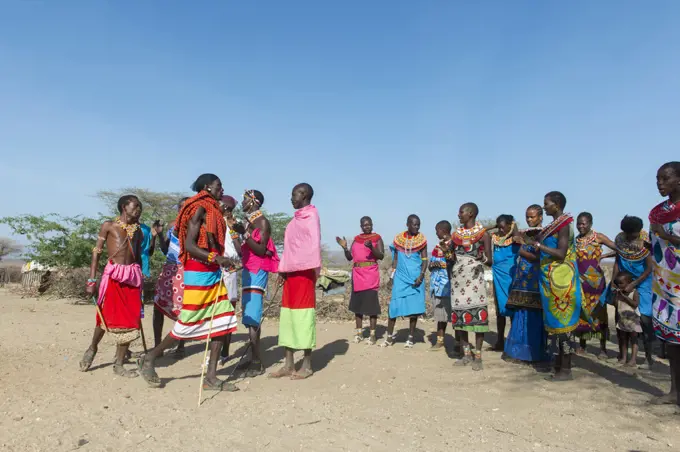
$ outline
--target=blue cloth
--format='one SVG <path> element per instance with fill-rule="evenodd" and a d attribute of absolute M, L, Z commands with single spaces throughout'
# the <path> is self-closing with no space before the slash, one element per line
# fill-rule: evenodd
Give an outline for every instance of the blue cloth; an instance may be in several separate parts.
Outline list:
<path fill-rule="evenodd" d="M 151 228 L 144 224 L 140 224 L 140 227 L 143 233 L 141 260 L 142 274 L 147 278 L 151 276 L 150 271 L 150 258 L 149 254 L 151 241 Z"/>
<path fill-rule="evenodd" d="M 492 268 L 494 288 L 494 292 L 498 316 L 510 316 L 510 311 L 506 306 L 509 297 L 516 268 L 517 257 L 519 249 L 519 245 L 514 244 L 507 246 L 493 246 L 493 263 Z"/>
<path fill-rule="evenodd" d="M 242 271 L 242 302 L 243 314 L 242 323 L 247 326 L 257 327 L 261 324 L 263 309 L 263 299 L 267 286 L 269 273 L 261 269 L 256 273 L 252 273 L 244 268 Z"/>
<path fill-rule="evenodd" d="M 389 318 L 393 319 L 398 317 L 402 317 L 416 315 L 421 315 L 425 313 L 425 282 L 421 283 L 418 287 L 414 287 L 414 283 L 421 273 L 422 262 L 420 252 L 415 252 L 408 255 L 391 245 L 390 248 L 393 258 L 398 255 L 398 260 L 393 282 L 392 295 L 389 307 Z"/>
<path fill-rule="evenodd" d="M 641 315 L 652 317 L 652 281 L 653 273 L 650 274 L 637 288 L 639 296 L 639 304 L 638 308 Z M 646 259 L 636 260 L 629 260 L 617 255 L 617 263 L 621 271 L 626 271 L 632 274 L 634 279 L 638 279 L 647 268 Z M 600 297 L 600 305 L 613 304 L 613 295 L 611 289 L 611 284 L 608 284 L 605 290 Z"/>
<path fill-rule="evenodd" d="M 511 321 L 511 327 L 506 340 L 504 350 L 506 357 L 527 362 L 533 362 L 550 361 L 550 356 L 547 345 L 547 334 L 544 328 L 543 314 L 540 310 L 519 308 L 510 311 Z"/>
<path fill-rule="evenodd" d="M 169 242 L 168 250 L 166 254 L 166 263 L 173 264 L 179 264 L 179 255 L 180 249 L 179 240 L 174 234 L 174 226 L 168 230 L 167 235 Z"/>
<path fill-rule="evenodd" d="M 652 315 L 652 273 L 650 273 L 648 277 L 641 283 L 637 287 L 639 298 L 639 307 L 640 314 L 651 317 Z M 630 272 L 635 279 L 639 278 L 646 269 L 647 268 L 646 259 L 636 261 L 626 260 L 617 255 L 619 269 Z"/>
<path fill-rule="evenodd" d="M 435 297 L 451 297 L 451 284 L 448 273 L 447 268 L 433 268 L 430 272 L 430 283 L 431 295 Z M 446 265 L 446 258 L 433 256 L 429 259 L 431 263 L 438 263 Z"/>

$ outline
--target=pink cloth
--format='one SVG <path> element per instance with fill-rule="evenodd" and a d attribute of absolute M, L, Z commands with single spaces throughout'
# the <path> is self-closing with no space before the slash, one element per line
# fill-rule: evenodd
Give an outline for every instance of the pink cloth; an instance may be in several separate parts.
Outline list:
<path fill-rule="evenodd" d="M 109 261 L 105 267 L 102 273 L 97 304 L 102 305 L 108 286 L 110 279 L 129 286 L 141 288 L 143 283 L 143 277 L 140 265 L 136 263 L 128 265 L 118 264 Z"/>
<path fill-rule="evenodd" d="M 292 220 L 287 226 L 285 231 L 283 255 L 281 258 L 278 269 L 279 273 L 288 273 L 314 269 L 319 274 L 322 265 L 321 250 L 320 221 L 317 209 L 312 204 L 296 211 Z"/>
<path fill-rule="evenodd" d="M 271 252 L 273 256 L 266 256 L 262 257 L 255 254 L 245 242 L 242 245 L 242 261 L 245 268 L 252 273 L 256 273 L 261 269 L 270 273 L 276 273 L 278 270 L 280 260 L 275 246 L 273 241 L 270 237 L 267 244 L 267 250 Z M 261 236 L 260 229 L 258 228 L 252 232 L 251 237 L 254 241 L 260 243 Z"/>
<path fill-rule="evenodd" d="M 370 249 L 364 245 L 364 242 L 355 240 L 352 245 L 351 252 L 354 263 L 371 262 L 377 263 L 375 265 L 360 267 L 353 267 L 352 272 L 352 278 L 353 290 L 356 292 L 367 290 L 375 290 L 379 288 L 380 284 L 380 274 L 377 262 Z M 377 237 L 376 240 L 372 240 L 374 248 L 378 241 Z"/>

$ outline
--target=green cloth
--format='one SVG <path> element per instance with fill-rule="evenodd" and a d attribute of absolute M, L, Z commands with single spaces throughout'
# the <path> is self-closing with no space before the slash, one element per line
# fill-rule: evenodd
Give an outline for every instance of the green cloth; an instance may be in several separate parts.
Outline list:
<path fill-rule="evenodd" d="M 315 308 L 299 309 L 281 308 L 280 314 L 279 333 L 278 345 L 296 350 L 303 350 L 314 349 L 316 345 L 316 312 Z"/>
<path fill-rule="evenodd" d="M 458 326 L 454 328 L 454 330 L 461 331 L 473 332 L 478 333 L 482 333 L 489 332 L 489 326 L 487 325 L 478 325 L 476 326 Z"/>

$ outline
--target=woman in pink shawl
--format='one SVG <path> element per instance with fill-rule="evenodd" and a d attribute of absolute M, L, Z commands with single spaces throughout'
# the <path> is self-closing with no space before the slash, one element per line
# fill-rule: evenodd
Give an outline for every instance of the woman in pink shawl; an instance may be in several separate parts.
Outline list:
<path fill-rule="evenodd" d="M 341 246 L 348 261 L 354 261 L 352 275 L 353 289 L 349 304 L 349 310 L 355 313 L 356 328 L 354 342 L 359 344 L 363 339 L 363 317 L 366 315 L 370 317 L 370 332 L 368 344 L 373 346 L 376 342 L 376 332 L 377 318 L 381 311 L 379 303 L 378 292 L 380 284 L 380 272 L 377 260 L 384 259 L 384 244 L 381 236 L 373 232 L 373 225 L 371 217 L 365 216 L 360 221 L 362 233 L 354 238 L 350 249 L 345 238 L 336 237 L 337 243 Z"/>
<path fill-rule="evenodd" d="M 308 183 L 298 184 L 293 190 L 291 201 L 296 210 L 293 218 L 285 230 L 283 255 L 278 266 L 279 276 L 279 284 L 283 284 L 283 291 L 279 327 L 279 345 L 286 348 L 284 366 L 269 375 L 272 379 L 288 376 L 294 380 L 309 378 L 313 373 L 311 362 L 311 352 L 316 345 L 315 286 L 321 267 L 321 250 L 320 221 L 316 207 L 311 204 L 313 189 Z M 304 359 L 300 370 L 296 371 L 294 364 L 294 350 L 304 350 Z"/>

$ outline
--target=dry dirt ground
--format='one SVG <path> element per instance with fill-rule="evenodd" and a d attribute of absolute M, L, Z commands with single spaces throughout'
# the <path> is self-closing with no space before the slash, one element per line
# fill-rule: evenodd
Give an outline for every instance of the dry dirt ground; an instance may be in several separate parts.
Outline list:
<path fill-rule="evenodd" d="M 469 368 L 455 368 L 445 352 L 428 352 L 429 343 L 421 342 L 409 351 L 399 344 L 389 349 L 351 344 L 352 324 L 318 324 L 318 348 L 312 357 L 316 374 L 306 381 L 272 380 L 263 377 L 236 380 L 241 392 L 211 394 L 197 409 L 202 344 L 188 344 L 189 356 L 182 361 L 160 360 L 158 371 L 166 386 L 161 389 L 149 389 L 141 378 L 130 380 L 113 376 L 111 365 L 114 347 L 105 337 L 91 372 L 78 372 L 78 362 L 89 342 L 94 321 L 94 307 L 73 305 L 64 300 L 22 299 L 0 289 L 0 450 L 14 451 L 229 450 L 293 451 L 297 450 L 350 451 L 448 450 L 453 449 L 516 451 L 667 451 L 680 450 L 680 416 L 674 415 L 674 408 L 650 406 L 648 400 L 669 390 L 668 364 L 658 360 L 655 372 L 628 374 L 612 363 L 602 363 L 590 355 L 577 361 L 574 382 L 551 384 L 532 369 L 504 363 L 496 353 L 485 353 L 485 371 L 476 374 Z M 263 335 L 267 365 L 272 366 L 283 358 L 276 344 L 276 322 L 265 321 Z M 433 322 L 419 322 L 424 340 L 432 335 Z M 237 355 L 246 335 L 241 328 L 235 338 Z M 151 334 L 151 308 L 147 306 L 144 327 Z M 236 360 L 220 371 L 225 377 Z"/>

